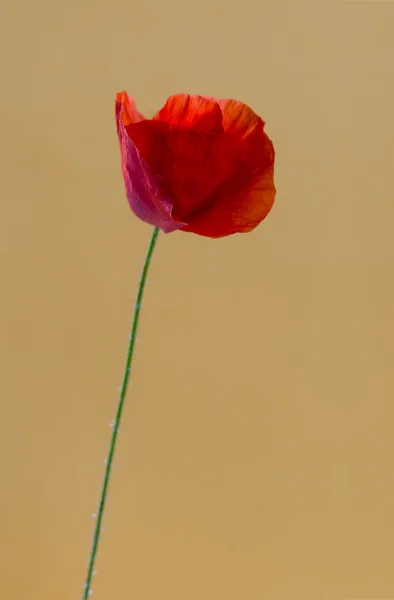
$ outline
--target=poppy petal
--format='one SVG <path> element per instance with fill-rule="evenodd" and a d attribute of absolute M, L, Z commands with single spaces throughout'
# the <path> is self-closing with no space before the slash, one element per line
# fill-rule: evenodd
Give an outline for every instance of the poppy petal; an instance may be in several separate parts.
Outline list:
<path fill-rule="evenodd" d="M 186 223 L 197 214 L 206 210 L 212 205 L 215 189 L 220 189 L 235 171 L 239 170 L 240 164 L 249 163 L 248 158 L 253 150 L 246 142 L 235 136 L 228 137 L 223 134 L 212 135 L 196 130 L 171 130 L 165 122 L 145 121 L 128 127 L 127 133 L 138 149 L 141 157 L 160 178 L 163 187 L 173 200 L 172 218 Z M 242 156 L 247 149 L 247 157 Z"/>
<path fill-rule="evenodd" d="M 139 151 L 129 136 L 124 125 L 123 119 L 128 120 L 128 114 L 124 117 L 123 105 L 116 101 L 116 114 L 118 134 L 122 161 L 122 169 L 128 201 L 131 208 L 138 218 L 154 226 L 158 227 L 166 233 L 182 228 L 186 224 L 172 219 L 173 200 L 163 189 L 157 176 L 153 174 L 150 168 L 140 155 Z"/>
<path fill-rule="evenodd" d="M 276 192 L 273 179 L 274 168 L 272 165 L 263 173 L 255 177 L 246 189 L 242 189 L 231 198 L 222 193 L 209 210 L 198 215 L 181 230 L 212 238 L 219 238 L 238 233 L 244 233 L 249 232 L 256 228 L 268 214 L 273 206 Z"/>
<path fill-rule="evenodd" d="M 122 120 L 124 125 L 126 126 L 132 123 L 136 123 L 145 120 L 144 116 L 140 114 L 136 107 L 134 98 L 128 96 L 127 92 L 121 92 L 116 95 L 116 103 L 121 105 L 122 109 Z"/>
<path fill-rule="evenodd" d="M 139 155 L 149 166 L 152 172 L 161 177 L 163 181 L 167 179 L 167 176 L 172 167 L 172 154 L 168 144 L 167 136 L 169 127 L 166 123 L 152 120 L 145 120 L 140 122 L 128 125 L 125 129 L 130 139 L 138 149 Z"/>
<path fill-rule="evenodd" d="M 274 167 L 275 153 L 273 143 L 263 131 L 262 135 L 256 136 L 253 145 L 246 140 L 242 141 L 248 150 L 238 155 L 243 157 L 229 178 L 219 187 L 214 191 L 207 209 L 193 216 L 183 230 L 214 238 L 226 236 L 231 234 L 251 231 L 268 215 L 274 203 L 276 191 L 274 184 Z"/>
<path fill-rule="evenodd" d="M 222 111 L 215 99 L 197 95 L 177 94 L 168 98 L 164 106 L 156 115 L 154 119 L 167 123 L 172 126 L 177 126 L 204 131 L 210 133 L 223 133 L 222 120 Z"/>
<path fill-rule="evenodd" d="M 275 153 L 272 143 L 264 131 L 264 121 L 246 105 L 238 101 L 180 94 L 171 97 L 153 119 L 145 119 L 137 110 L 133 99 L 124 92 L 117 95 L 116 111 L 118 132 L 122 158 L 122 166 L 128 199 L 132 209 L 138 217 L 168 232 L 180 229 L 208 237 L 216 238 L 253 230 L 270 212 L 275 199 L 274 170 Z"/>
<path fill-rule="evenodd" d="M 243 144 L 241 140 L 229 138 L 222 134 L 212 136 L 200 131 L 191 130 L 183 132 L 173 132 L 168 135 L 168 144 L 173 157 L 172 170 L 167 173 L 166 178 L 170 186 L 169 190 L 174 197 L 174 216 L 180 220 L 187 222 L 196 214 L 203 212 L 211 205 L 211 200 L 216 189 L 221 188 L 234 172 L 242 159 Z"/>
<path fill-rule="evenodd" d="M 187 231 L 194 231 L 194 227 L 198 227 L 200 235 L 219 237 L 244 229 L 248 224 L 240 224 L 240 211 L 251 212 L 246 207 L 248 203 L 253 203 L 256 195 L 248 193 L 252 182 L 256 182 L 274 162 L 273 145 L 263 131 L 247 140 L 238 135 L 210 134 L 194 129 L 172 128 L 167 123 L 155 120 L 146 120 L 126 127 L 128 136 L 138 149 L 139 154 L 155 175 L 162 188 L 172 199 L 171 219 L 185 224 L 182 228 Z M 211 215 L 215 213 L 216 204 L 221 215 L 219 225 L 210 223 Z M 234 210 L 234 222 L 230 224 L 222 213 L 230 213 Z"/>
<path fill-rule="evenodd" d="M 262 132 L 265 124 L 262 120 L 251 108 L 239 101 L 228 99 L 222 99 L 217 102 L 222 110 L 222 122 L 225 133 L 239 135 L 244 138 L 248 138 L 252 133 Z"/>

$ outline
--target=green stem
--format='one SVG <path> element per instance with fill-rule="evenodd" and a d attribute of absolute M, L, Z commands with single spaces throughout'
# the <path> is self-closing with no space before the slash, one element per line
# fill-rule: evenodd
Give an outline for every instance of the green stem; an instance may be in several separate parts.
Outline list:
<path fill-rule="evenodd" d="M 87 600 L 91 592 L 91 583 L 94 571 L 102 525 L 102 522 L 106 501 L 118 434 L 124 405 L 125 398 L 128 386 L 136 337 L 142 300 L 148 271 L 151 259 L 157 240 L 159 229 L 155 227 L 152 236 L 146 257 L 140 281 L 135 307 L 132 327 L 129 344 L 123 380 L 115 419 L 113 423 L 113 430 L 110 442 L 101 494 L 94 533 L 87 574 L 84 587 L 83 600 Z"/>

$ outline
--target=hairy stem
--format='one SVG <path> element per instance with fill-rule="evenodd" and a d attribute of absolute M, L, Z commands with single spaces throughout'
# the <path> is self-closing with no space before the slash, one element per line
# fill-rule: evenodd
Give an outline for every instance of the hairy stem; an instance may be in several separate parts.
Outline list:
<path fill-rule="evenodd" d="M 125 368 L 120 394 L 113 426 L 112 434 L 109 447 L 99 505 L 89 561 L 87 574 L 84 587 L 83 600 L 87 600 L 91 593 L 91 583 L 94 572 L 102 525 L 103 515 L 105 507 L 115 451 L 123 409 L 129 381 L 140 312 L 147 275 L 153 252 L 158 237 L 159 229 L 155 228 L 152 235 L 140 280 L 136 302 Z"/>

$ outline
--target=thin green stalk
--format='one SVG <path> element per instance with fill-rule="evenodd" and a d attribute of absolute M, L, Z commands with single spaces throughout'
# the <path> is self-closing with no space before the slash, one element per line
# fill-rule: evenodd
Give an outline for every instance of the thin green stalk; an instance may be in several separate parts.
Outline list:
<path fill-rule="evenodd" d="M 129 344 L 124 375 L 117 407 L 116 416 L 113 422 L 113 429 L 110 442 L 99 505 L 89 561 L 88 569 L 84 587 L 83 600 L 87 600 L 91 592 L 91 583 L 94 571 L 101 531 L 103 515 L 105 507 L 113 461 L 122 413 L 130 376 L 131 366 L 137 331 L 142 300 L 148 271 L 151 259 L 157 240 L 159 229 L 155 227 L 152 236 L 146 257 L 140 281 L 135 307 L 132 327 Z"/>

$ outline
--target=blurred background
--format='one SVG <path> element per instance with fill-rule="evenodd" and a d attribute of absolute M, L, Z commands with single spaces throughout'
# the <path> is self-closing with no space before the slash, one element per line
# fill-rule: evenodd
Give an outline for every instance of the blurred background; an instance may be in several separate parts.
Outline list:
<path fill-rule="evenodd" d="M 137 284 L 152 229 L 131 214 L 125 197 L 114 118 L 114 95 L 121 89 L 136 97 L 139 111 L 151 117 L 172 93 L 183 92 L 241 99 L 262 116 L 277 151 L 277 201 L 271 214 L 255 232 L 215 241 L 180 232 L 160 236 L 149 274 L 132 377 L 120 437 L 93 588 L 95 600 L 133 599 L 146 600 L 325 600 L 394 598 L 394 373 L 393 369 L 394 71 L 394 2 L 208 0 L 192 3 L 181 0 L 87 0 L 16 2 L 5 0 L 1 8 L 0 191 L 1 314 L 0 319 L 1 398 L 0 597 L 9 600 L 73 600 L 81 597 L 108 443 L 121 380 Z"/>

